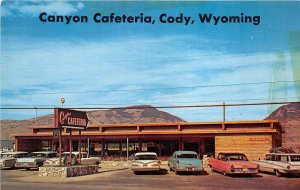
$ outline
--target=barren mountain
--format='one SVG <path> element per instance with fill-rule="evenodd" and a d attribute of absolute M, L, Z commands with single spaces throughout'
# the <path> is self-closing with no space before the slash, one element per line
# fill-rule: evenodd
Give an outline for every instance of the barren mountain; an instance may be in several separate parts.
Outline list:
<path fill-rule="evenodd" d="M 87 112 L 89 119 L 89 125 L 96 124 L 111 124 L 124 123 L 122 124 L 129 123 L 149 123 L 172 122 L 186 122 L 180 118 L 166 112 L 160 111 L 148 105 L 142 105 L 140 106 L 135 106 L 122 109 L 113 109 L 105 110 L 91 111 Z M 39 117 L 26 120 L 1 120 L 1 140 L 13 140 L 13 137 L 10 136 L 10 134 L 23 133 L 28 133 L 32 132 L 26 126 L 48 126 L 54 124 L 54 118 L 53 114 Z"/>
<path fill-rule="evenodd" d="M 300 151 L 300 103 L 291 103 L 280 107 L 269 115 L 266 119 L 273 119 L 278 120 L 281 124 L 285 132 L 285 133 L 282 134 L 282 146 L 286 148 L 291 148 L 295 150 L 296 152 Z"/>

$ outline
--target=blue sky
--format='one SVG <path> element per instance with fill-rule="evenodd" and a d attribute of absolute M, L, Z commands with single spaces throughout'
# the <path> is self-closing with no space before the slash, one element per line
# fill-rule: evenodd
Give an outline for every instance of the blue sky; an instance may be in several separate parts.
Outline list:
<path fill-rule="evenodd" d="M 1 107 L 47 107 L 60 106 L 60 97 L 66 97 L 65 107 L 114 107 L 146 104 L 156 106 L 231 103 L 278 101 L 299 101 L 300 91 L 299 60 L 300 28 L 300 2 L 106 2 L 84 1 L 3 1 L 1 5 Z M 155 25 L 143 24 L 96 24 L 91 18 L 98 12 L 107 15 L 113 12 L 119 15 L 137 15 L 141 13 L 152 16 L 156 21 Z M 222 119 L 222 108 L 187 108 L 185 109 L 162 109 L 189 121 L 213 121 Z M 198 13 L 211 13 L 217 16 L 232 16 L 241 14 L 261 17 L 261 22 L 257 26 L 248 23 L 215 25 L 198 23 Z M 227 120 L 264 119 L 275 107 L 263 106 L 227 108 Z M 89 23 L 41 23 L 37 16 L 42 12 L 54 15 L 88 15 Z M 160 24 L 158 18 L 161 13 L 177 16 L 180 12 L 195 19 L 195 25 L 186 26 L 179 24 Z M 1 110 L 1 119 L 22 119 L 35 117 L 35 110 Z M 50 114 L 53 110 L 38 110 L 38 115 Z M 290 82 L 266 83 L 275 81 L 296 81 Z"/>

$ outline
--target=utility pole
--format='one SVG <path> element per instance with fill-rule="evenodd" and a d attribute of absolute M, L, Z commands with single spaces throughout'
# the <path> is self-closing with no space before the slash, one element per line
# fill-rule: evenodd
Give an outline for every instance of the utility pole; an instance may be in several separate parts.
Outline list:
<path fill-rule="evenodd" d="M 223 102 L 223 121 L 227 120 L 226 119 L 226 109 L 225 102 Z"/>

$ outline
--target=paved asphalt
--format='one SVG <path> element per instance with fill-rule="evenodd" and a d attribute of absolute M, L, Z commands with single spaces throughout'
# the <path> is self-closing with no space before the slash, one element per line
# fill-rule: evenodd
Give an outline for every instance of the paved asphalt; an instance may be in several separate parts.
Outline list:
<path fill-rule="evenodd" d="M 38 171 L 14 170 L 1 170 L 1 190 L 18 190 L 61 189 L 109 189 L 114 190 L 118 189 L 131 190 L 140 190 L 172 189 L 205 189 L 212 190 L 235 189 L 241 190 L 246 189 L 253 189 L 274 190 L 278 189 L 283 190 L 287 190 L 291 189 L 300 190 L 300 177 L 278 177 L 268 174 L 260 174 L 256 177 L 242 176 L 236 176 L 232 177 L 228 176 L 224 176 L 218 173 L 212 173 L 200 175 L 183 174 L 177 176 L 172 172 L 164 170 L 158 174 L 156 173 L 146 173 L 135 175 L 130 169 L 100 169 L 98 174 L 87 176 L 76 177 L 64 179 L 49 177 L 40 177 L 37 175 Z"/>

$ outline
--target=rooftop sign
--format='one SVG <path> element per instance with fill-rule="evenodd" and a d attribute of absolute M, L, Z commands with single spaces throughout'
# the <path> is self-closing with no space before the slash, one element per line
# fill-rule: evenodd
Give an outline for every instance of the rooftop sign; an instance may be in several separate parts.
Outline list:
<path fill-rule="evenodd" d="M 60 108 L 56 108 L 54 109 L 55 127 L 62 128 L 84 129 L 85 129 L 88 124 L 88 118 L 86 112 L 79 111 L 67 109 Z"/>

